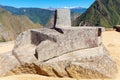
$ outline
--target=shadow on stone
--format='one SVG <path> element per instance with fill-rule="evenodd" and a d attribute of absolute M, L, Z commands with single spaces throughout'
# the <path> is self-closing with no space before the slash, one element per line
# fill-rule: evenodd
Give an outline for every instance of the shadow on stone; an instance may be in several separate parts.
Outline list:
<path fill-rule="evenodd" d="M 53 28 L 50 29 L 53 29 L 62 34 L 64 34 L 64 31 L 63 33 L 62 29 L 56 27 L 57 19 L 57 10 L 55 10 L 54 19 L 54 23 Z"/>
<path fill-rule="evenodd" d="M 37 46 L 38 45 L 43 41 L 48 40 L 52 41 L 53 42 L 57 42 L 57 40 L 53 37 L 51 37 L 42 33 L 34 32 L 36 31 L 31 31 L 31 43 Z"/>
<path fill-rule="evenodd" d="M 98 37 L 100 37 L 102 33 L 102 29 L 100 28 L 98 28 Z"/>
<path fill-rule="evenodd" d="M 112 27 L 114 28 L 112 29 L 114 29 L 118 32 L 120 32 L 120 25 L 116 25 Z"/>
<path fill-rule="evenodd" d="M 55 28 L 50 28 L 53 29 L 62 34 L 64 34 L 64 31 L 63 33 L 62 29 L 54 27 Z"/>
<path fill-rule="evenodd" d="M 37 60 L 38 60 L 38 53 L 35 49 L 35 54 L 34 55 Z"/>

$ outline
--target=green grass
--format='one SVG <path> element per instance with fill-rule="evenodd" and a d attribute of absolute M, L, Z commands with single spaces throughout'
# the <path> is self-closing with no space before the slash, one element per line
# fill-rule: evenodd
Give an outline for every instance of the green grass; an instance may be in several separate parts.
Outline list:
<path fill-rule="evenodd" d="M 83 25 L 87 23 L 88 25 L 93 26 L 102 26 L 107 28 L 110 27 L 114 27 L 112 26 L 120 24 L 120 0 L 96 0 L 90 7 L 87 11 L 77 18 L 77 19 L 72 23 L 77 26 L 78 26 L 82 21 Z"/>

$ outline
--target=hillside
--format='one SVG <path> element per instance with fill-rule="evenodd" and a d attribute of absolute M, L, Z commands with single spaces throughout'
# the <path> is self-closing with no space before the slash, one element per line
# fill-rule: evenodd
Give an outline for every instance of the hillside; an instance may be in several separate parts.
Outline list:
<path fill-rule="evenodd" d="M 72 12 L 71 13 L 71 22 L 73 22 L 83 13 Z M 73 23 L 72 25 L 74 25 Z"/>
<path fill-rule="evenodd" d="M 13 14 L 18 15 L 24 15 L 28 17 L 29 19 L 35 23 L 38 23 L 44 26 L 47 24 L 51 17 L 54 13 L 54 11 L 45 9 L 37 8 L 17 8 L 9 6 L 0 6 Z"/>
<path fill-rule="evenodd" d="M 87 8 L 77 7 L 73 8 L 71 8 L 71 21 L 74 22 L 72 21 L 76 20 L 77 16 L 78 17 L 87 10 Z"/>
<path fill-rule="evenodd" d="M 96 0 L 85 13 L 84 13 L 75 20 L 73 24 L 76 25 L 81 25 L 81 26 L 85 25 L 89 26 L 87 25 L 92 26 L 98 26 L 109 27 L 113 27 L 115 25 L 120 24 L 120 7 L 119 9 L 120 5 L 120 0 Z"/>
<path fill-rule="evenodd" d="M 3 41 L 5 41 L 14 40 L 18 34 L 28 29 L 33 28 L 37 28 L 41 26 L 39 24 L 35 24 L 30 21 L 26 16 L 17 16 L 13 15 L 5 10 L 1 8 L 0 9 L 0 42 Z"/>
<path fill-rule="evenodd" d="M 84 13 L 87 9 L 88 8 L 76 7 L 75 8 L 71 8 L 71 13 Z"/>

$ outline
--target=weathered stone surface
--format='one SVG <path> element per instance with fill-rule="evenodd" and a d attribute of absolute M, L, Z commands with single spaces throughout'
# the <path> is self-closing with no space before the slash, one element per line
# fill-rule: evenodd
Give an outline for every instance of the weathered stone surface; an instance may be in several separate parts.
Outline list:
<path fill-rule="evenodd" d="M 36 30 L 32 30 L 32 35 L 37 38 L 39 38 L 37 42 L 39 42 L 39 44 L 36 49 L 38 56 L 40 62 L 45 61 L 50 59 L 51 58 L 59 56 L 69 52 L 78 50 L 83 49 L 97 47 L 101 44 L 101 40 L 98 38 L 101 36 L 98 36 L 98 28 L 82 28 L 78 27 L 80 28 L 74 27 L 70 28 L 66 27 L 68 28 L 61 28 L 61 29 L 63 32 L 63 34 L 60 33 L 52 29 L 48 29 Z"/>
<path fill-rule="evenodd" d="M 47 73 L 48 76 L 60 77 L 64 77 L 81 78 L 110 78 L 114 77 L 117 72 L 116 62 L 115 64 L 114 60 L 113 62 L 107 51 L 104 47 L 105 46 L 101 46 L 99 47 L 88 49 L 80 50 L 65 54 L 56 58 L 48 60 L 49 61 L 44 62 L 39 65 L 42 72 Z M 42 75 L 44 75 L 43 73 Z"/>
<path fill-rule="evenodd" d="M 61 28 L 61 31 L 64 33 L 61 33 L 54 29 L 46 29 L 46 28 L 30 30 L 22 33 L 19 35 L 16 41 L 16 44 L 12 52 L 13 57 L 17 60 L 18 63 L 16 63 L 12 66 L 11 64 L 11 68 L 6 71 L 7 72 L 6 75 L 8 75 L 11 73 L 17 74 L 26 73 L 30 73 L 39 74 L 47 76 L 62 77 L 84 78 L 110 78 L 114 77 L 117 72 L 117 70 L 116 63 L 112 60 L 107 51 L 102 44 L 101 37 L 101 32 L 102 34 L 101 28 L 93 27 L 82 27 L 84 28 L 78 27 L 80 28 L 74 27 L 71 28 L 67 27 L 63 27 L 65 28 Z M 27 39 L 28 41 L 28 42 L 26 41 Z"/>
<path fill-rule="evenodd" d="M 59 77 L 63 77 L 80 78 L 109 78 L 113 78 L 117 72 L 117 70 L 116 63 L 113 61 L 108 53 L 108 52 L 104 47 L 102 44 L 101 46 L 94 48 L 80 50 L 71 52 L 55 58 L 49 60 L 45 62 L 39 63 L 34 64 L 36 63 L 25 64 L 20 66 L 15 66 L 17 67 L 13 69 L 6 74 L 7 75 L 12 74 L 10 73 L 14 74 L 29 73 L 34 74 L 38 74 L 46 76 Z"/>
<path fill-rule="evenodd" d="M 36 61 L 36 59 L 34 55 L 35 53 L 35 48 L 37 48 L 33 45 L 27 45 L 22 47 L 14 49 L 13 48 L 13 53 L 12 53 L 17 59 L 21 64 L 30 63 L 32 63 Z"/>
<path fill-rule="evenodd" d="M 7 52 L 9 53 L 0 54 L 0 76 L 3 76 L 4 75 L 9 71 L 14 68 L 18 65 L 20 65 L 18 61 L 15 57 L 15 56 L 12 55 L 12 52 Z"/>
<path fill-rule="evenodd" d="M 70 16 L 70 10 L 68 9 L 64 9 L 60 8 L 62 9 L 57 9 L 57 17 L 56 22 L 57 20 L 56 25 L 57 27 L 61 27 L 62 26 L 63 27 L 68 26 L 66 27 L 71 27 L 71 16 L 70 18 L 71 14 Z"/>
<path fill-rule="evenodd" d="M 23 65 L 18 65 L 14 68 L 6 73 L 5 76 L 15 75 L 20 74 L 24 74 L 22 73 L 27 74 L 39 74 L 39 67 L 35 64 L 34 63 L 30 63 L 30 64 L 27 63 Z"/>
<path fill-rule="evenodd" d="M 36 48 L 35 44 L 32 44 L 32 38 L 35 37 L 31 35 L 31 30 L 27 30 L 29 31 L 26 31 L 20 34 L 17 38 L 15 42 L 15 45 L 13 50 L 12 53 L 18 60 L 21 64 L 28 63 L 34 63 L 32 62 L 36 61 L 36 59 L 34 55 L 35 53 L 35 48 Z"/>
<path fill-rule="evenodd" d="M 32 44 L 31 43 L 31 32 L 30 31 L 32 30 L 28 30 L 24 32 L 23 32 L 19 35 L 17 37 L 15 41 L 15 45 L 14 48 L 22 47 L 28 45 Z"/>
<path fill-rule="evenodd" d="M 43 29 L 36 30 L 31 30 L 21 33 L 16 40 L 16 44 L 13 51 L 14 52 L 13 54 L 18 57 L 21 62 L 26 62 L 28 63 L 32 61 L 32 60 L 34 61 L 36 56 L 34 56 L 35 52 L 40 61 L 44 61 L 50 58 L 51 58 L 64 54 L 64 53 L 80 49 L 96 47 L 102 42 L 100 41 L 102 40 L 98 39 L 98 28 L 77 28 L 73 27 L 75 28 L 64 28 L 60 29 L 65 33 L 63 34 L 62 34 L 56 31 L 57 30 L 43 28 Z M 28 56 L 29 56 L 29 59 L 25 60 L 23 59 Z M 35 50 L 36 48 L 36 52 Z"/>
<path fill-rule="evenodd" d="M 83 78 L 113 78 L 117 72 L 117 69 L 116 64 L 111 58 L 108 53 L 107 49 L 102 45 L 101 36 L 102 32 L 102 28 L 98 27 L 71 27 L 70 10 L 68 9 L 58 9 L 57 11 L 57 15 L 54 17 L 58 19 L 55 21 L 53 29 L 41 28 L 43 29 L 34 29 L 26 31 L 22 33 L 17 37 L 14 48 L 11 52 L 5 54 L 1 54 L 0 57 L 0 76 L 14 74 L 29 73 L 38 74 L 46 76 L 62 77 Z"/>

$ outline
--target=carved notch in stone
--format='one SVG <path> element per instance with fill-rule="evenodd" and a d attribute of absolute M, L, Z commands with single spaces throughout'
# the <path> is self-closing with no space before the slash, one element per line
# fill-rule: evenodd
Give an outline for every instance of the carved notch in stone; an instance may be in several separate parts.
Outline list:
<path fill-rule="evenodd" d="M 102 29 L 100 28 L 98 28 L 98 37 L 100 37 L 102 33 Z"/>

